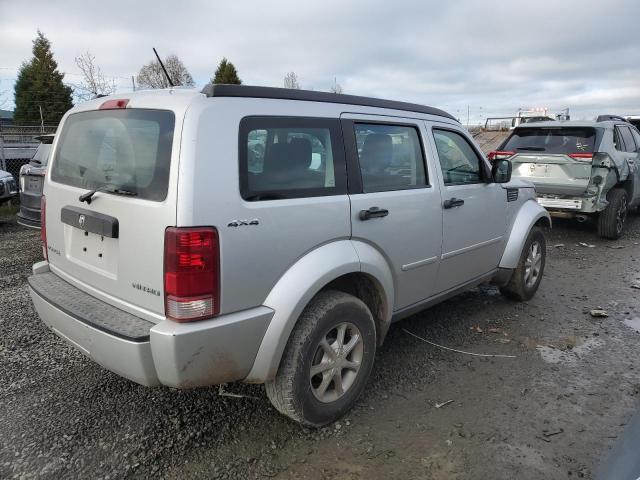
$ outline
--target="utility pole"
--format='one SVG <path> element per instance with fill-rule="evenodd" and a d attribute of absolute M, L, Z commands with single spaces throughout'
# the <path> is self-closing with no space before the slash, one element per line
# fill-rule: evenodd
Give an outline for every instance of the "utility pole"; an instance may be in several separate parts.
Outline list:
<path fill-rule="evenodd" d="M 469 127 L 470 117 L 470 107 L 468 104 L 467 111 L 467 122 L 466 126 L 468 130 Z"/>
<path fill-rule="evenodd" d="M 135 93 L 136 90 L 135 79 L 133 75 L 131 77 L 132 84 L 132 88 Z"/>
<path fill-rule="evenodd" d="M 39 105 L 39 109 L 41 124 L 41 133 L 44 133 L 44 129 L 43 116 L 41 105 Z"/>

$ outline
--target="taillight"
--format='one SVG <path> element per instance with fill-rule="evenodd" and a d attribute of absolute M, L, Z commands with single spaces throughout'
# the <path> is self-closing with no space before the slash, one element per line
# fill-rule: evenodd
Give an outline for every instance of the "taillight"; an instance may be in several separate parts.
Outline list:
<path fill-rule="evenodd" d="M 210 318 L 219 313 L 219 242 L 217 229 L 210 227 L 179 228 L 170 227 L 165 230 L 164 275 L 165 303 L 165 315 L 174 321 L 185 322 Z"/>
<path fill-rule="evenodd" d="M 46 198 L 43 194 L 41 200 L 41 236 L 43 257 L 48 261 L 47 237 L 46 230 Z"/>
<path fill-rule="evenodd" d="M 579 160 L 587 161 L 591 161 L 593 158 L 593 153 L 573 153 L 568 155 L 571 158 Z"/>
<path fill-rule="evenodd" d="M 488 153 L 488 160 L 491 161 L 502 159 L 506 159 L 516 154 L 516 152 L 514 151 L 502 151 L 498 150 L 496 151 L 492 151 Z"/>
<path fill-rule="evenodd" d="M 126 108 L 127 104 L 128 106 L 129 99 L 116 99 L 112 100 L 109 100 L 104 102 L 100 105 L 99 109 L 121 109 Z"/>

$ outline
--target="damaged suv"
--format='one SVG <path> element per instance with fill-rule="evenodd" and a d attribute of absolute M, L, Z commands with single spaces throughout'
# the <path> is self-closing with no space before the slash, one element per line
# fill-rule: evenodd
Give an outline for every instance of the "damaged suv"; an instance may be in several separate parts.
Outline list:
<path fill-rule="evenodd" d="M 617 239 L 622 235 L 628 211 L 640 204 L 640 133 L 632 124 L 619 121 L 568 121 L 564 122 L 542 122 L 516 128 L 497 150 L 489 154 L 490 160 L 509 158 L 513 165 L 513 176 L 530 181 L 535 185 L 538 203 L 546 208 L 552 216 L 576 219 L 581 222 L 590 219 L 596 220 L 599 234 L 602 238 Z"/>

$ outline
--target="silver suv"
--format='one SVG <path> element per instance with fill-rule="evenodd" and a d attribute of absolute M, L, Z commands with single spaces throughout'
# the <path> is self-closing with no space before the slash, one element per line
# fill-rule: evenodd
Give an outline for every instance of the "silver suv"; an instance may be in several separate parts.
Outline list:
<path fill-rule="evenodd" d="M 627 121 L 594 121 L 543 122 L 517 127 L 497 150 L 489 154 L 489 159 L 509 159 L 513 164 L 514 176 L 532 182 L 535 186 L 539 203 L 550 211 L 552 216 L 577 219 L 581 222 L 591 218 L 597 222 L 599 235 L 605 238 L 618 239 L 622 234 L 629 209 L 640 206 L 640 132 Z M 610 118 L 614 116 L 607 115 L 601 117 Z"/>
<path fill-rule="evenodd" d="M 103 97 L 78 106 L 65 115 L 53 145 L 51 161 L 45 179 L 41 229 L 46 260 L 35 265 L 29 282 L 32 299 L 41 318 L 58 334 L 103 366 L 138 383 L 184 388 L 238 381 L 265 383 L 268 396 L 279 411 L 307 425 L 321 425 L 333 421 L 351 408 L 367 382 L 376 352 L 392 323 L 484 281 L 497 282 L 507 296 L 523 301 L 532 297 L 540 284 L 545 264 L 545 240 L 541 227 L 550 225 L 549 214 L 535 202 L 532 184 L 510 181 L 510 162 L 495 162 L 492 169 L 461 124 L 442 110 L 412 104 L 336 94 L 244 86 L 214 86 L 199 92 L 178 89 L 135 92 L 124 98 Z"/>

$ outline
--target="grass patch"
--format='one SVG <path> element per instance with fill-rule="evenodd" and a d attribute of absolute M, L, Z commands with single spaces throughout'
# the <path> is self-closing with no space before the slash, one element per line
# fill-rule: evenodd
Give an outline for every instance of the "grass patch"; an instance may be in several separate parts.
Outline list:
<path fill-rule="evenodd" d="M 12 204 L 12 202 L 9 202 L 2 205 L 0 205 L 0 216 L 12 216 L 18 213 L 19 209 L 19 204 Z"/>

